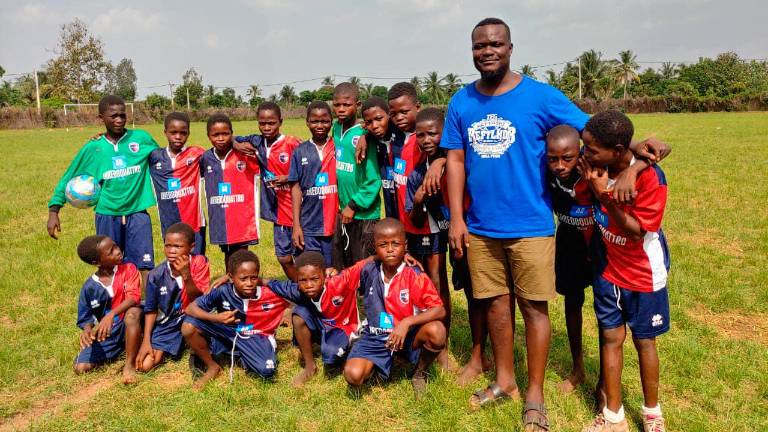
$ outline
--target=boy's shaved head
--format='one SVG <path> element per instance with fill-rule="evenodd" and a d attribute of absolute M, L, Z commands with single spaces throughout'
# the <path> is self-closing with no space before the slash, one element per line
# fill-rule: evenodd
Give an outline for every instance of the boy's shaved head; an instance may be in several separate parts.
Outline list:
<path fill-rule="evenodd" d="M 372 96 L 365 101 L 362 105 L 361 112 L 365 113 L 364 112 L 372 108 L 377 107 L 381 109 L 386 113 L 388 113 L 389 109 L 388 103 L 382 98 L 376 96 Z"/>
<path fill-rule="evenodd" d="M 433 107 L 430 107 L 420 110 L 416 116 L 416 123 L 424 122 L 429 121 L 433 121 L 441 126 L 444 124 L 444 120 L 445 116 L 443 110 Z"/>
<path fill-rule="evenodd" d="M 316 251 L 306 251 L 299 255 L 295 260 L 295 267 L 299 269 L 306 266 L 312 266 L 324 270 L 325 268 L 325 259 L 322 254 Z"/>
<path fill-rule="evenodd" d="M 374 227 L 374 238 L 389 232 L 389 231 L 393 231 L 397 234 L 405 237 L 405 232 L 403 224 L 398 220 L 391 217 L 388 217 L 377 222 Z"/>
<path fill-rule="evenodd" d="M 99 100 L 98 107 L 99 114 L 104 114 L 110 106 L 119 105 L 125 105 L 124 101 L 121 97 L 114 95 L 105 95 Z"/>
<path fill-rule="evenodd" d="M 391 101 L 398 98 L 402 96 L 407 96 L 411 98 L 414 103 L 418 102 L 418 93 L 416 87 L 412 84 L 408 82 L 400 82 L 393 85 L 388 92 L 388 100 Z"/>
<path fill-rule="evenodd" d="M 333 97 L 344 95 L 352 97 L 358 100 L 359 96 L 359 90 L 357 86 L 349 82 L 344 82 L 337 85 L 334 89 Z"/>
<path fill-rule="evenodd" d="M 575 146 L 578 150 L 580 137 L 579 132 L 574 128 L 568 125 L 558 125 L 551 129 L 547 134 L 546 138 L 548 146 Z"/>
<path fill-rule="evenodd" d="M 91 264 L 93 265 L 98 264 L 100 255 L 99 254 L 98 246 L 103 240 L 107 238 L 106 236 L 98 235 L 90 235 L 92 236 L 85 237 L 79 244 L 77 248 L 77 253 L 81 260 L 87 264 Z"/>

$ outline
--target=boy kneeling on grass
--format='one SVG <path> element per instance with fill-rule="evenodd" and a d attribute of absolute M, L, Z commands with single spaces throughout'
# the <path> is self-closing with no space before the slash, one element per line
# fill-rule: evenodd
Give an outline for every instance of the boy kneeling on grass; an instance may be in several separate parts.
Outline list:
<path fill-rule="evenodd" d="M 366 264 L 361 273 L 360 289 L 368 319 L 361 331 L 361 337 L 351 348 L 344 370 L 344 377 L 351 386 L 358 388 L 376 371 L 386 380 L 390 375 L 394 354 L 401 355 L 416 366 L 412 376 L 412 384 L 417 397 L 421 396 L 426 389 L 427 369 L 433 362 L 446 343 L 446 330 L 442 321 L 445 316 L 445 309 L 436 289 L 428 276 L 417 268 L 406 265 L 406 236 L 402 223 L 391 217 L 378 222 L 374 228 L 374 243 L 377 261 Z"/>
<path fill-rule="evenodd" d="M 94 235 L 83 239 L 78 246 L 77 251 L 78 255 L 85 263 L 97 266 L 97 270 L 84 284 L 79 295 L 77 324 L 82 330 L 80 337 L 80 351 L 74 362 L 74 373 L 79 374 L 89 372 L 107 363 L 116 360 L 125 350 L 126 362 L 123 371 L 123 384 L 131 384 L 136 382 L 135 358 L 141 341 L 140 309 L 138 307 L 140 300 L 140 274 L 135 265 L 130 263 L 123 264 L 123 252 L 110 237 Z"/>

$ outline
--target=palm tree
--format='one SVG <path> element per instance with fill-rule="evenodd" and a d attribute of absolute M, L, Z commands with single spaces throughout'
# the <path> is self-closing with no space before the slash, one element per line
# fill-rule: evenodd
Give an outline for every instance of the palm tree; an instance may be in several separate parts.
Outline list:
<path fill-rule="evenodd" d="M 626 50 L 624 51 L 620 51 L 619 55 L 619 59 L 615 61 L 616 78 L 619 84 L 623 85 L 623 98 L 626 99 L 627 95 L 628 86 L 630 82 L 638 79 L 637 69 L 640 67 L 636 60 L 637 56 L 630 50 Z"/>
<path fill-rule="evenodd" d="M 522 66 L 521 71 L 522 74 L 533 78 L 536 79 L 534 69 L 531 65 L 527 64 Z"/>
<path fill-rule="evenodd" d="M 409 81 L 414 87 L 415 87 L 418 93 L 422 93 L 422 89 L 421 85 L 422 81 L 419 77 L 415 76 Z"/>
<path fill-rule="evenodd" d="M 361 79 L 355 76 L 351 76 L 353 77 L 350 77 L 348 82 L 354 85 L 359 89 L 361 85 Z"/>
<path fill-rule="evenodd" d="M 367 99 L 371 97 L 374 86 L 374 84 L 372 83 L 365 83 L 367 84 L 363 84 L 360 88 L 360 92 L 362 99 Z"/>
<path fill-rule="evenodd" d="M 546 78 L 548 84 L 555 87 L 558 87 L 560 80 L 557 73 L 554 70 L 551 69 L 547 70 L 545 74 Z"/>
<path fill-rule="evenodd" d="M 440 79 L 437 72 L 433 71 L 428 73 L 428 75 L 424 78 L 423 82 L 424 86 L 423 90 L 425 94 L 429 97 L 430 102 L 437 104 L 443 103 L 444 94 L 443 87 Z"/>
<path fill-rule="evenodd" d="M 260 97 L 262 92 L 259 86 L 255 84 L 254 85 L 250 85 L 247 91 L 246 90 L 246 94 L 249 98 L 253 98 Z"/>
<path fill-rule="evenodd" d="M 666 62 L 661 65 L 660 74 L 664 80 L 668 80 L 676 78 L 678 71 L 676 63 Z"/>
<path fill-rule="evenodd" d="M 600 79 L 607 75 L 610 69 L 609 63 L 602 60 L 602 52 L 593 50 L 586 51 L 580 56 L 581 62 L 581 70 L 583 90 L 583 97 L 587 98 L 592 97 L 592 98 L 596 97 L 595 91 L 595 87 Z"/>
<path fill-rule="evenodd" d="M 297 97 L 295 91 L 294 87 L 288 85 L 284 85 L 280 90 L 279 95 L 281 102 L 287 104 L 293 104 Z"/>
<path fill-rule="evenodd" d="M 323 78 L 321 85 L 324 86 L 334 86 L 334 78 L 331 76 L 327 76 Z"/>
<path fill-rule="evenodd" d="M 453 94 L 461 88 L 462 84 L 461 79 L 457 75 L 452 73 L 448 73 L 441 79 L 443 83 L 443 87 L 445 92 L 450 98 Z"/>

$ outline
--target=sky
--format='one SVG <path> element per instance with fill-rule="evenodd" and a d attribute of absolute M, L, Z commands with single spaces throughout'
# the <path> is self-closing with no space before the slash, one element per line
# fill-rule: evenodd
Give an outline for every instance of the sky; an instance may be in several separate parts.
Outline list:
<path fill-rule="evenodd" d="M 694 62 L 701 56 L 712 57 L 724 51 L 734 51 L 745 58 L 768 58 L 768 8 L 762 0 L 655 0 L 633 1 L 609 0 L 355 0 L 307 1 L 303 0 L 133 1 L 36 1 L 0 0 L 0 64 L 8 74 L 30 72 L 54 56 L 61 25 L 79 17 L 103 42 L 107 58 L 115 64 L 125 57 L 132 60 L 138 77 L 139 97 L 155 92 L 168 95 L 168 82 L 179 83 L 184 72 L 192 66 L 202 75 L 205 85 L 229 86 L 244 94 L 249 84 L 260 84 L 265 96 L 279 91 L 281 85 L 290 82 L 298 90 L 319 88 L 319 80 L 303 81 L 335 75 L 337 83 L 345 80 L 345 75 L 388 79 L 361 78 L 363 82 L 387 85 L 415 76 L 423 76 L 432 71 L 461 74 L 465 83 L 475 79 L 470 47 L 470 31 L 480 19 L 494 15 L 510 24 L 514 48 L 511 68 L 554 64 L 574 59 L 586 49 L 600 50 L 605 58 L 615 58 L 621 50 L 632 49 L 640 62 Z M 535 69 L 541 80 L 547 68 L 559 69 L 559 65 Z M 640 63 L 643 68 L 660 64 Z"/>

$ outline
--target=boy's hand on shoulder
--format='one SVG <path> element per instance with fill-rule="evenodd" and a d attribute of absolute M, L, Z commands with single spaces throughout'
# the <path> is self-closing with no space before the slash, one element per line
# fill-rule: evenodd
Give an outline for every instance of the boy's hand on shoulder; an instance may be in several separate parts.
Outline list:
<path fill-rule="evenodd" d="M 651 136 L 642 141 L 630 143 L 630 150 L 637 156 L 645 159 L 652 163 L 658 163 L 669 155 L 672 149 L 668 144 L 661 141 L 655 137 Z"/>
<path fill-rule="evenodd" d="M 114 321 L 114 312 L 109 312 L 100 320 L 97 327 L 95 332 L 97 341 L 101 342 L 107 339 L 111 335 L 111 331 L 112 325 Z"/>
<path fill-rule="evenodd" d="M 236 311 L 231 311 L 226 311 L 216 314 L 216 316 L 219 322 L 226 325 L 237 324 L 240 320 L 236 318 Z"/>
<path fill-rule="evenodd" d="M 407 266 L 418 267 L 423 273 L 425 270 L 421 262 L 414 257 L 408 253 L 406 253 L 404 257 L 404 261 Z"/>
<path fill-rule="evenodd" d="M 56 240 L 58 239 L 58 235 L 61 231 L 60 218 L 59 220 L 58 212 L 53 211 L 49 211 L 49 215 L 47 225 L 47 230 L 50 237 Z"/>
<path fill-rule="evenodd" d="M 233 140 L 233 147 L 235 150 L 244 154 L 247 156 L 256 156 L 256 150 L 249 141 L 240 142 L 236 140 Z"/>
<path fill-rule="evenodd" d="M 367 145 L 366 134 L 361 135 L 355 147 L 355 158 L 357 165 L 363 162 L 367 154 Z"/>
<path fill-rule="evenodd" d="M 87 347 L 91 346 L 95 338 L 95 336 L 90 326 L 83 329 L 80 335 L 80 348 L 81 350 Z"/>
<path fill-rule="evenodd" d="M 325 271 L 326 278 L 334 277 L 335 276 L 339 274 L 339 272 L 336 268 L 332 267 L 328 267 Z"/>
<path fill-rule="evenodd" d="M 230 281 L 229 277 L 226 273 L 218 278 L 213 281 L 211 285 L 211 290 L 220 286 Z"/>
<path fill-rule="evenodd" d="M 424 178 L 422 185 L 428 197 L 439 193 L 441 181 L 444 171 L 444 169 L 447 159 L 443 157 L 442 158 L 436 159 L 430 166 Z"/>
<path fill-rule="evenodd" d="M 410 327 L 409 320 L 410 317 L 406 317 L 395 326 L 387 341 L 387 348 L 394 352 L 399 351 L 403 348 L 405 340 L 407 336 L 408 331 Z"/>

